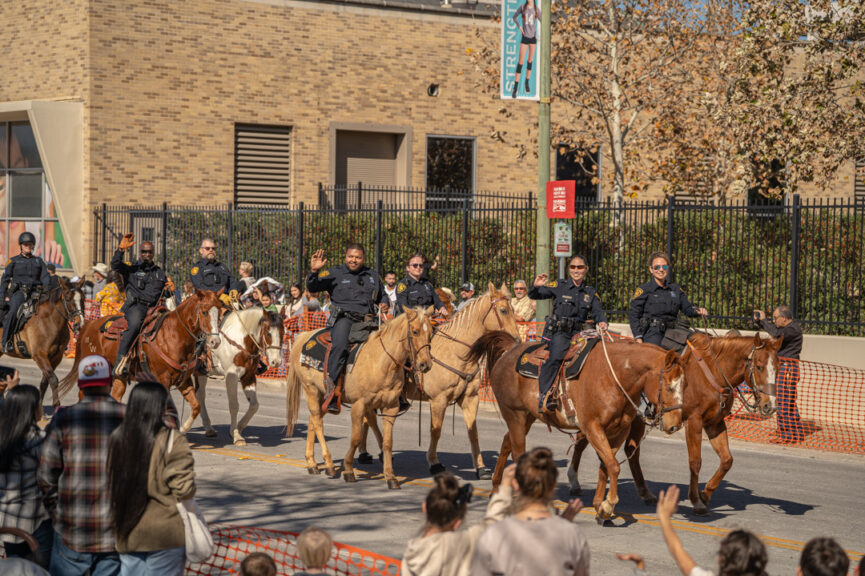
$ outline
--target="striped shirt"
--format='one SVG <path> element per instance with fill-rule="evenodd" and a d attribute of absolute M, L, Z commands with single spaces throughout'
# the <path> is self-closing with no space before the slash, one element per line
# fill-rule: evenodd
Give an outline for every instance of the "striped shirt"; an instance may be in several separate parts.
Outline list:
<path fill-rule="evenodd" d="M 55 531 L 61 536 L 65 545 L 75 551 L 87 553 L 109 553 L 115 550 L 108 489 L 107 463 L 110 434 L 123 420 L 125 407 L 108 395 L 87 395 L 77 404 L 59 411 L 48 428 L 38 475 L 38 480 L 44 494 L 45 505 L 52 517 Z"/>
<path fill-rule="evenodd" d="M 32 534 L 42 522 L 49 518 L 42 501 L 42 493 L 37 482 L 37 472 L 45 436 L 44 431 L 34 427 L 27 436 L 20 452 L 8 471 L 0 473 L 0 526 L 17 528 Z M 0 541 L 16 543 L 21 541 L 19 537 L 9 534 L 1 534 Z"/>

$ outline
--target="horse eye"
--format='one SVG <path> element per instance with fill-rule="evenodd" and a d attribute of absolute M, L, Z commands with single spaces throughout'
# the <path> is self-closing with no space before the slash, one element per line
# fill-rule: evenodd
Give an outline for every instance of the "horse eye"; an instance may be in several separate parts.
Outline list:
<path fill-rule="evenodd" d="M 505 308 L 500 308 L 500 311 L 503 315 L 507 315 L 508 314 L 508 310 Z"/>
<path fill-rule="evenodd" d="M 418 334 L 419 336 L 419 331 L 417 330 L 412 330 L 413 335 L 417 336 Z"/>

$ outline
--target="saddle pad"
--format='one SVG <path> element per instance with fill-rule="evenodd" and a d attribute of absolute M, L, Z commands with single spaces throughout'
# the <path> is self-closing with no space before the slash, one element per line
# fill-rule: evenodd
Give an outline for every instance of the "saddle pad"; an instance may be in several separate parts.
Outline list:
<path fill-rule="evenodd" d="M 305 345 L 302 351 L 300 360 L 301 364 L 320 372 L 324 372 L 324 363 L 327 352 L 331 348 L 330 332 L 328 328 L 324 328 L 315 332 Z M 359 351 L 364 346 L 362 345 L 352 345 L 350 348 L 346 366 L 346 373 L 350 373 Z"/>
<path fill-rule="evenodd" d="M 123 333 L 127 327 L 127 319 L 122 315 L 113 315 L 104 318 L 99 328 L 100 333 L 104 334 L 106 339 L 111 340 L 119 340 Z"/>
<path fill-rule="evenodd" d="M 580 373 L 589 354 L 597 342 L 599 338 L 587 338 L 580 336 L 571 346 L 565 357 L 565 379 L 575 379 Z M 516 369 L 519 374 L 525 377 L 535 379 L 539 378 L 540 364 L 549 356 L 546 352 L 547 342 L 542 342 L 528 347 L 517 361 Z"/>

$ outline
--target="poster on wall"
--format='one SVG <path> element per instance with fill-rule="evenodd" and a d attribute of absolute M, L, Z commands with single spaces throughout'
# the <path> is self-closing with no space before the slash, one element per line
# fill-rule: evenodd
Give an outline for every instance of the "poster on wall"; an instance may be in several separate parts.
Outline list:
<path fill-rule="evenodd" d="M 1 252 L 6 254 L 6 260 L 19 254 L 18 237 L 25 231 L 31 232 L 36 238 L 36 245 L 35 254 L 43 258 L 46 263 L 52 263 L 59 269 L 68 269 L 72 267 L 65 239 L 59 222 L 55 221 L 26 221 L 8 221 L 8 234 L 2 234 L 0 244 L 6 244 L 6 246 L 0 246 Z"/>
<path fill-rule="evenodd" d="M 540 59 L 541 10 L 536 0 L 502 0 L 501 25 L 502 34 L 501 47 L 500 98 L 506 99 L 539 100 L 539 67 L 535 65 Z"/>

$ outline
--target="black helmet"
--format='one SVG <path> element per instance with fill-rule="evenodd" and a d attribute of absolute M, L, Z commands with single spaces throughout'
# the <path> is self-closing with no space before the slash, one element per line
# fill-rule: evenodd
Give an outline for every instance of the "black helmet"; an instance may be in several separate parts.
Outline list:
<path fill-rule="evenodd" d="M 35 236 L 30 232 L 23 232 L 19 237 L 18 242 L 20 246 L 20 244 L 31 243 L 35 244 L 36 240 Z"/>

